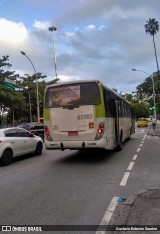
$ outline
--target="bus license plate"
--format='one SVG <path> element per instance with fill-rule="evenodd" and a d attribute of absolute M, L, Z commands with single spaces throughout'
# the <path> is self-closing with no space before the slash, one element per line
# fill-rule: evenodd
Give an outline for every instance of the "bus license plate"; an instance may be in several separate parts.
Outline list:
<path fill-rule="evenodd" d="M 78 132 L 76 131 L 70 131 L 69 133 L 68 131 L 68 136 L 78 136 Z"/>

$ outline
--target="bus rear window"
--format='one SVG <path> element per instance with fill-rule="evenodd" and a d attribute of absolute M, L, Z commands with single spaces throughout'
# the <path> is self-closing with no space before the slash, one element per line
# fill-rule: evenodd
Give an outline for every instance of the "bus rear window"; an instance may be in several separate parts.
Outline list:
<path fill-rule="evenodd" d="M 67 108 L 71 106 L 76 107 L 83 105 L 95 105 L 100 104 L 100 94 L 99 89 L 97 83 L 93 82 L 88 82 L 90 83 L 82 83 L 57 86 L 49 87 L 46 93 L 46 102 L 45 104 L 46 108 L 53 108 L 62 107 Z"/>

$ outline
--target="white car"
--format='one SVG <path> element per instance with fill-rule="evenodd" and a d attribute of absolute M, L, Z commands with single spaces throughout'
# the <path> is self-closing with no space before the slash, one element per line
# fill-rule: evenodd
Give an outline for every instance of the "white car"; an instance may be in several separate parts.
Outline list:
<path fill-rule="evenodd" d="M 0 161 L 1 161 L 3 165 L 8 165 L 12 162 L 12 158 L 18 156 L 24 155 L 26 154 L 33 153 L 36 155 L 40 155 L 42 152 L 43 146 L 43 142 L 41 137 L 36 136 L 32 134 L 28 131 L 24 129 L 16 127 L 11 127 L 13 128 L 6 128 L 0 129 Z"/>

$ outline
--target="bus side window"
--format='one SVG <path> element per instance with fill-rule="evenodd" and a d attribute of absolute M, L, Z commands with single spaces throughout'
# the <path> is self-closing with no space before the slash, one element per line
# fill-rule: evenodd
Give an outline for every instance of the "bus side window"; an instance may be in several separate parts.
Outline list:
<path fill-rule="evenodd" d="M 118 102 L 119 112 L 119 116 L 123 116 L 123 105 L 122 101 L 119 100 Z"/>
<path fill-rule="evenodd" d="M 105 108 L 106 116 L 108 117 L 112 117 L 113 116 L 113 112 L 114 106 L 112 105 L 114 105 L 112 100 L 110 96 L 110 92 L 109 92 L 105 90 L 104 89 L 104 94 Z"/>
<path fill-rule="evenodd" d="M 130 108 L 129 104 L 125 103 L 124 104 L 124 116 L 130 117 L 129 116 L 131 115 Z"/>
<path fill-rule="evenodd" d="M 109 103 L 110 105 L 111 117 L 115 117 L 116 115 L 115 105 L 115 101 L 118 101 L 116 97 L 113 93 L 110 93 L 110 98 Z"/>

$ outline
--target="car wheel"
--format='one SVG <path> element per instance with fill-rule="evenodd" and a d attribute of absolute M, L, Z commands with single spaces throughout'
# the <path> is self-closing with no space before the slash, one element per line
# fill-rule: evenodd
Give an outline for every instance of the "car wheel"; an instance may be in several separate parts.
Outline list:
<path fill-rule="evenodd" d="M 6 149 L 3 153 L 1 160 L 1 161 L 3 165 L 7 165 L 11 164 L 13 156 L 12 151 L 10 149 Z"/>
<path fill-rule="evenodd" d="M 34 153 L 36 156 L 41 155 L 42 151 L 42 147 L 43 148 L 41 141 L 40 143 L 39 141 L 36 147 L 36 149 Z"/>

